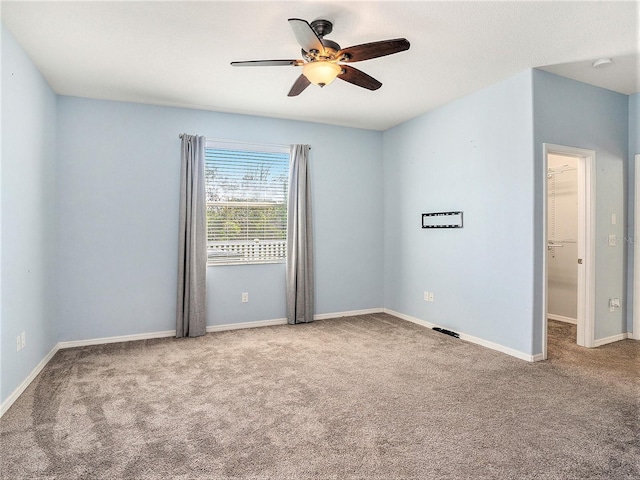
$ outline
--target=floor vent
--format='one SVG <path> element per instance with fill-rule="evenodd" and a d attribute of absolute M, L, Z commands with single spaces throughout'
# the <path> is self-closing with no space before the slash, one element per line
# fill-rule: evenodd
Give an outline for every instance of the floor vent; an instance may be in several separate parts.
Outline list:
<path fill-rule="evenodd" d="M 460 338 L 459 334 L 453 331 L 445 329 L 438 327 L 433 327 L 432 329 L 438 332 L 457 338 Z"/>

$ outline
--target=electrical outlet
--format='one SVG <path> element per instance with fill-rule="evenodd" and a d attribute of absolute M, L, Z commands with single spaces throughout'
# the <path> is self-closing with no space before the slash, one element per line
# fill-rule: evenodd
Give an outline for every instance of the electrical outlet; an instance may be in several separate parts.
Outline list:
<path fill-rule="evenodd" d="M 428 291 L 424 291 L 424 295 L 423 298 L 425 302 L 428 302 L 429 300 L 429 293 Z"/>
<path fill-rule="evenodd" d="M 619 308 L 620 306 L 620 299 L 618 298 L 611 298 L 609 301 L 609 310 L 610 312 L 614 312 L 616 308 Z"/>
<path fill-rule="evenodd" d="M 247 303 L 249 300 L 249 296 L 248 292 L 243 292 L 242 295 L 242 303 Z"/>
<path fill-rule="evenodd" d="M 19 334 L 17 337 L 17 351 L 20 351 L 21 349 L 21 337 Z"/>
<path fill-rule="evenodd" d="M 24 350 L 26 343 L 26 333 L 24 332 L 22 332 L 20 337 L 21 339 L 21 348 L 23 348 Z"/>
<path fill-rule="evenodd" d="M 608 245 L 611 246 L 616 246 L 617 242 L 617 239 L 615 234 L 611 234 L 608 238 Z"/>

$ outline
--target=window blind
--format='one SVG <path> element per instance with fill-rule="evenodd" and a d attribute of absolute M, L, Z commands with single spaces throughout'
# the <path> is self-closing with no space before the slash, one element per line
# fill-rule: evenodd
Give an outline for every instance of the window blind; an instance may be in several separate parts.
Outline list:
<path fill-rule="evenodd" d="M 250 149 L 205 148 L 205 177 L 207 209 L 208 264 L 228 264 L 284 262 L 285 252 L 287 220 L 287 199 L 289 160 L 289 153 L 281 151 L 262 151 Z"/>

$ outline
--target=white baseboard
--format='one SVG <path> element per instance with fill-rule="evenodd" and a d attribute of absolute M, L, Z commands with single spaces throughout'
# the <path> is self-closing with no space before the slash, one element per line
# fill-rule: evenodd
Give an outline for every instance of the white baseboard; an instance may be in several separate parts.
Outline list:
<path fill-rule="evenodd" d="M 14 390 L 0 406 L 0 416 L 1 418 L 4 414 L 26 389 L 53 357 L 59 349 L 59 343 L 52 348 L 52 349 L 38 364 L 16 389 Z"/>
<path fill-rule="evenodd" d="M 177 331 L 173 330 L 171 331 L 164 331 L 147 333 L 108 337 L 96 338 L 84 340 L 68 341 L 58 343 L 58 348 L 62 349 L 87 346 L 104 344 L 125 342 L 168 337 L 175 336 Z"/>
<path fill-rule="evenodd" d="M 233 324 L 212 325 L 205 328 L 207 333 L 224 331 L 241 329 L 250 328 L 254 328 L 287 324 L 287 318 L 281 318 L 279 319 L 266 320 L 258 321 L 237 323 Z"/>
<path fill-rule="evenodd" d="M 427 321 L 423 320 L 385 308 L 383 312 L 399 318 L 431 329 L 438 326 Z"/>
<path fill-rule="evenodd" d="M 640 340 L 640 332 L 638 332 L 635 336 L 633 332 L 629 332 L 627 338 L 635 340 Z"/>
<path fill-rule="evenodd" d="M 332 313 L 318 314 L 314 315 L 314 320 L 321 320 L 337 318 L 348 316 L 354 316 L 372 314 L 379 313 L 383 313 L 384 309 L 382 308 L 373 308 L 371 309 L 355 310 L 351 311 L 337 312 Z"/>
<path fill-rule="evenodd" d="M 629 335 L 627 332 L 615 335 L 601 339 L 598 339 L 594 341 L 594 347 L 598 347 L 607 344 L 626 339 L 627 339 Z"/>
<path fill-rule="evenodd" d="M 479 338 L 464 333 L 460 333 L 460 338 L 467 341 L 501 352 L 528 362 L 534 362 L 542 360 L 542 354 L 528 354 L 502 345 Z"/>
<path fill-rule="evenodd" d="M 542 354 L 529 354 L 492 342 L 470 335 L 460 332 L 455 332 L 460 335 L 460 339 L 472 343 L 494 350 L 498 351 L 529 362 L 533 362 L 542 360 Z M 384 308 L 384 312 L 410 322 L 430 328 L 439 326 L 430 322 Z"/>
<path fill-rule="evenodd" d="M 256 328 L 268 326 L 283 325 L 288 323 L 287 318 L 278 318 L 280 319 L 265 320 L 249 322 L 244 322 L 232 324 L 228 324 L 207 326 L 206 329 L 207 333 L 248 328 Z M 353 316 L 377 313 L 383 313 L 383 308 L 373 308 L 375 309 L 358 310 L 339 312 L 320 314 L 314 315 L 314 320 L 323 320 L 343 317 L 348 316 Z"/>
<path fill-rule="evenodd" d="M 547 316 L 548 319 L 554 320 L 566 323 L 577 325 L 577 319 L 569 317 L 558 315 L 548 313 Z"/>

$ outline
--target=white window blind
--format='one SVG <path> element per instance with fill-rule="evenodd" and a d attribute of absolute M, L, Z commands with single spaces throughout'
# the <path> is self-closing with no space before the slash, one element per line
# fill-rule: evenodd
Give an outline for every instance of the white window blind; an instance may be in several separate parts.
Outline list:
<path fill-rule="evenodd" d="M 208 142 L 205 151 L 205 169 L 207 212 L 208 265 L 217 265 L 260 263 L 279 263 L 285 261 L 287 217 L 287 199 L 289 160 L 288 148 L 233 145 Z"/>

